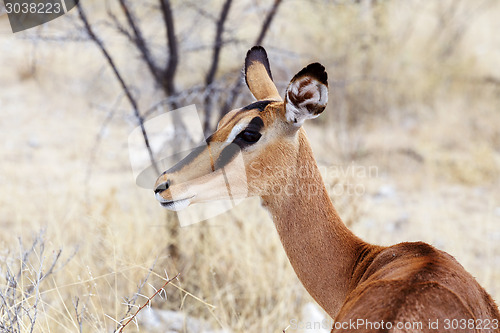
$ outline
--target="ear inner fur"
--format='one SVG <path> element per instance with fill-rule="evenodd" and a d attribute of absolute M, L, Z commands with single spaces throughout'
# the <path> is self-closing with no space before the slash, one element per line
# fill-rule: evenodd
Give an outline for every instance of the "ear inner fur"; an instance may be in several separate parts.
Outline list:
<path fill-rule="evenodd" d="M 318 63 L 312 63 L 297 73 L 291 81 L 286 91 L 285 100 L 285 114 L 288 121 L 296 127 L 300 127 L 306 119 L 310 119 L 315 118 L 324 111 L 328 100 L 328 78 L 324 66 Z"/>

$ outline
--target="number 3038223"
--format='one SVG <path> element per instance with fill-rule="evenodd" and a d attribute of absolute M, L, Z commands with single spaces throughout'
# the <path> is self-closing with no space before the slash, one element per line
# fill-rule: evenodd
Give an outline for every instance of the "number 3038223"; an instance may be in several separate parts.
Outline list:
<path fill-rule="evenodd" d="M 14 3 L 6 2 L 5 4 L 6 12 L 9 14 L 13 13 L 16 14 L 60 14 L 63 10 L 61 3 L 35 3 L 31 2 L 19 3 Z"/>
<path fill-rule="evenodd" d="M 467 320 L 465 319 L 455 319 L 451 320 L 446 318 L 444 321 L 444 329 L 460 329 L 483 330 L 492 330 L 490 329 L 497 330 L 499 327 L 499 323 L 498 319 L 492 319 L 494 320 L 486 319 L 475 319 L 477 320 L 471 319 Z"/>

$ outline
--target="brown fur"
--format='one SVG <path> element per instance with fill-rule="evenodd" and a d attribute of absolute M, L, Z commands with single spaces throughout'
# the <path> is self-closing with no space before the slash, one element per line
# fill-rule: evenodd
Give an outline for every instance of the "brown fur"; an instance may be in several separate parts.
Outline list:
<path fill-rule="evenodd" d="M 210 159 L 216 158 L 221 149 L 210 147 L 217 142 L 224 142 L 234 127 L 258 115 L 263 121 L 262 139 L 243 153 L 247 183 L 239 184 L 249 188 L 248 195 L 260 195 L 263 204 L 271 214 L 285 251 L 294 270 L 306 289 L 322 308 L 340 324 L 363 319 L 372 323 L 392 323 L 392 328 L 357 327 L 359 332 L 500 332 L 500 329 L 483 329 L 469 328 L 454 330 L 445 328 L 445 320 L 474 320 L 474 326 L 485 320 L 500 320 L 498 309 L 490 296 L 462 266 L 450 255 L 422 242 L 406 243 L 383 247 L 366 243 L 353 234 L 343 223 L 329 197 L 318 169 L 304 130 L 286 122 L 285 102 L 277 101 L 269 104 L 264 110 L 253 110 L 233 111 L 222 119 L 207 149 L 195 162 L 184 166 L 172 174 L 164 174 L 157 180 L 157 186 L 164 184 L 167 180 L 174 184 L 182 180 L 181 189 L 189 193 L 190 188 L 196 188 L 202 198 L 205 191 L 211 192 Z M 275 96 L 275 89 L 267 69 L 268 65 L 258 63 L 263 56 L 260 49 L 258 56 L 247 69 L 247 77 L 252 77 L 253 82 L 249 86 L 255 96 Z M 422 322 L 422 327 L 417 329 L 397 329 L 396 324 Z M 355 329 L 335 326 L 332 332 L 351 332 Z M 235 173 L 230 162 L 225 168 L 227 173 Z M 169 198 L 169 189 L 159 193 L 164 199 Z M 218 199 L 221 193 L 210 194 L 209 199 Z M 436 330 L 428 325 L 437 321 L 439 326 Z M 232 187 L 231 192 L 244 192 Z M 323 74 L 315 74 L 323 81 Z M 293 102 L 299 104 L 301 100 Z"/>

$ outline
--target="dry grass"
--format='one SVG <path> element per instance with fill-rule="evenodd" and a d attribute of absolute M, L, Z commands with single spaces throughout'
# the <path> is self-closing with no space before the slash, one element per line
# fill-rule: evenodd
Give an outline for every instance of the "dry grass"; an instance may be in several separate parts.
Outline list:
<path fill-rule="evenodd" d="M 291 270 L 269 216 L 253 198 L 232 211 L 207 222 L 179 229 L 174 236 L 166 226 L 176 220 L 158 206 L 149 190 L 137 188 L 128 163 L 127 138 L 134 125 L 127 112 L 128 107 L 123 101 L 103 134 L 89 180 L 86 176 L 98 131 L 120 91 L 96 50 L 89 44 L 34 43 L 9 34 L 5 19 L 0 22 L 0 60 L 5 66 L 0 73 L 1 144 L 0 239 L 0 284 L 8 266 L 19 260 L 18 236 L 27 244 L 45 227 L 45 262 L 50 261 L 51 252 L 62 248 L 66 258 L 78 247 L 77 255 L 62 269 L 41 285 L 36 332 L 80 331 L 80 319 L 84 331 L 112 331 L 125 312 L 124 297 L 131 297 L 154 263 L 153 273 L 148 281 L 157 288 L 165 282 L 166 274 L 182 273 L 175 285 L 167 287 L 168 299 L 155 299 L 152 306 L 180 310 L 235 332 L 259 331 L 279 333 L 310 299 Z M 448 9 L 452 2 L 385 1 L 372 13 L 355 5 L 312 1 L 306 5 L 298 1 L 286 2 L 266 42 L 277 81 L 281 86 L 308 61 L 320 61 L 326 65 L 331 79 L 331 101 L 325 115 L 307 127 L 319 163 L 325 167 L 327 185 L 350 184 L 364 189 L 362 195 L 331 195 L 339 212 L 355 232 L 368 241 L 385 244 L 417 239 L 427 241 L 453 254 L 499 302 L 500 298 L 500 142 L 499 85 L 486 78 L 500 78 L 499 20 L 500 6 L 494 1 L 482 1 L 480 6 L 473 0 L 461 2 L 454 12 Z M 120 59 L 138 87 L 144 81 L 145 90 L 141 103 L 145 108 L 157 97 L 146 88 L 148 79 L 129 53 L 122 53 Z M 182 59 L 179 76 L 186 85 L 193 79 L 196 61 L 203 58 L 203 53 L 195 53 Z M 346 168 L 351 164 L 376 167 L 377 173 L 368 177 L 335 174 L 339 167 Z M 241 65 L 247 44 L 225 50 L 226 68 Z M 251 22 L 259 13 L 250 13 L 242 19 L 234 33 L 251 41 Z M 179 259 L 167 256 L 172 245 L 178 246 Z M 150 296 L 155 290 L 147 284 L 141 292 Z M 79 299 L 78 316 L 74 309 L 75 298 Z M 113 47 L 121 48 L 120 40 L 113 40 Z M 0 311 L 0 320 L 5 321 L 5 312 Z"/>

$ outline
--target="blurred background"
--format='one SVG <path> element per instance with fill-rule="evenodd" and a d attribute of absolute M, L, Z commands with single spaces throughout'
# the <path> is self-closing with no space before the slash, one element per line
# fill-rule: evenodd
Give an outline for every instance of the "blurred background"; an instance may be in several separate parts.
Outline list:
<path fill-rule="evenodd" d="M 142 122 L 170 110 L 194 104 L 202 116 L 203 128 L 208 135 L 225 112 L 253 101 L 242 79 L 241 72 L 246 51 L 256 43 L 266 47 L 277 87 L 282 93 L 292 76 L 311 61 L 324 64 L 329 75 L 330 97 L 326 112 L 305 126 L 332 199 L 344 222 L 362 239 L 384 245 L 420 239 L 452 254 L 500 302 L 500 20 L 500 2 L 493 0 L 341 0 L 247 0 L 171 1 L 81 0 L 81 8 L 42 26 L 12 35 L 5 9 L 0 4 L 0 187 L 0 330 L 8 332 L 105 332 L 116 330 L 170 278 L 181 274 L 135 318 L 125 331 L 170 332 L 281 332 L 294 322 L 303 324 L 288 328 L 287 332 L 329 332 L 321 329 L 307 329 L 306 324 L 328 318 L 315 304 L 293 273 L 270 218 L 256 197 L 247 200 L 232 210 L 202 223 L 180 228 L 175 214 L 159 207 L 150 190 L 137 187 L 131 170 L 127 145 L 128 135 Z M 176 125 L 178 145 L 190 145 L 189 138 L 183 136 L 186 124 Z"/>

